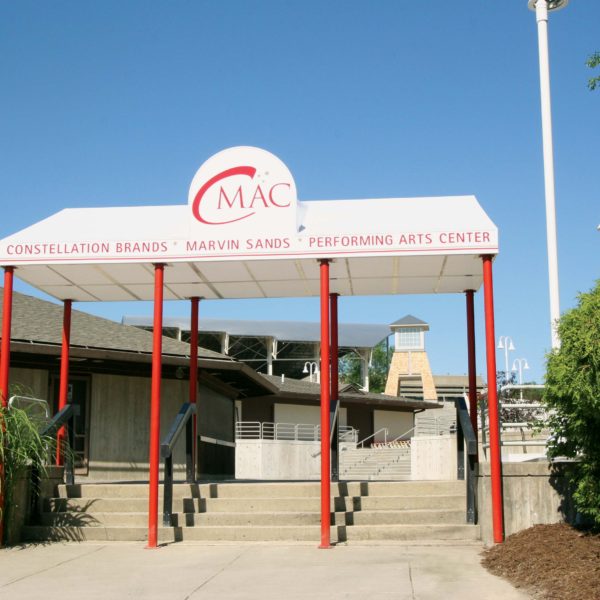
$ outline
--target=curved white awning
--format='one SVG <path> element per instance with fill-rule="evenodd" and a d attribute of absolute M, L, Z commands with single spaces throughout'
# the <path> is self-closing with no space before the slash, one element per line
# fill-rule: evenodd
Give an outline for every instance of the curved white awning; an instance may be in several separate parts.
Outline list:
<path fill-rule="evenodd" d="M 165 299 L 182 299 L 194 296 L 209 298 L 241 298 L 317 296 L 319 292 L 318 259 L 331 259 L 331 291 L 344 295 L 455 293 L 470 289 L 477 290 L 483 282 L 480 256 L 498 253 L 498 230 L 473 196 L 344 200 L 297 201 L 293 178 L 283 163 L 266 151 L 253 148 L 234 148 L 215 155 L 200 168 L 192 183 L 188 205 L 135 207 L 66 209 L 0 241 L 0 266 L 16 266 L 16 276 L 55 298 L 82 301 L 152 300 L 153 296 L 153 263 L 165 263 Z"/>

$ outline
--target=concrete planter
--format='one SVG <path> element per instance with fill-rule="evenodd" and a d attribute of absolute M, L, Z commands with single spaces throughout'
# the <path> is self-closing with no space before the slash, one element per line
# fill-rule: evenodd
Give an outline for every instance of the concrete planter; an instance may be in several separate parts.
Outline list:
<path fill-rule="evenodd" d="M 24 526 L 35 520 L 35 515 L 31 514 L 32 493 L 31 476 L 31 469 L 27 468 L 18 473 L 14 485 L 10 506 L 7 506 L 5 525 L 5 544 L 9 546 L 21 543 Z M 58 484 L 63 482 L 64 467 L 48 467 L 39 484 L 39 492 L 41 496 L 55 496 Z"/>
<path fill-rule="evenodd" d="M 576 515 L 565 472 L 569 467 L 569 463 L 555 463 L 551 464 L 546 461 L 512 463 L 508 462 L 502 463 L 502 479 L 504 506 L 504 530 L 506 536 L 531 527 L 536 524 L 548 524 L 560 522 L 575 522 Z M 490 463 L 480 463 L 478 479 L 478 506 L 482 540 L 487 544 L 493 544 Z"/>
<path fill-rule="evenodd" d="M 21 542 L 21 534 L 23 526 L 28 522 L 30 514 L 31 488 L 30 482 L 31 470 L 28 468 L 17 473 L 14 483 L 11 498 L 11 503 L 6 505 L 5 522 L 5 544 L 9 546 L 17 544 Z"/>

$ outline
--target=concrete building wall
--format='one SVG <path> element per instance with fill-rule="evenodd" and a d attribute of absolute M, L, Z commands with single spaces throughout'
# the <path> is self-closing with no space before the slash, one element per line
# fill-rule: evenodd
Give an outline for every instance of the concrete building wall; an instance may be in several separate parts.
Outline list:
<path fill-rule="evenodd" d="M 316 425 L 320 425 L 321 419 L 320 410 L 320 406 L 315 406 L 299 405 L 278 403 L 274 405 L 274 422 L 279 423 L 309 424 Z M 347 409 L 342 407 L 339 413 L 340 425 L 346 425 L 346 419 Z"/>
<path fill-rule="evenodd" d="M 248 440 L 239 440 L 236 446 L 236 462 L 235 471 L 236 479 L 279 480 L 320 480 L 320 442 L 316 441 Z"/>
<path fill-rule="evenodd" d="M 554 465 L 554 471 L 547 461 L 539 462 L 511 463 L 502 463 L 502 480 L 504 515 L 504 531 L 507 536 L 537 524 L 547 524 L 565 521 L 574 522 L 575 516 L 572 500 L 563 470 L 569 465 Z M 480 463 L 478 482 L 478 509 L 482 540 L 487 544 L 493 545 L 491 485 L 489 463 Z"/>
<path fill-rule="evenodd" d="M 411 480 L 457 480 L 457 460 L 456 435 L 433 435 L 413 437 L 411 441 Z"/>
<path fill-rule="evenodd" d="M 44 369 L 20 368 L 10 368 L 9 379 L 10 385 L 18 389 L 19 393 L 26 395 L 32 395 L 36 398 L 46 400 L 51 406 L 51 400 L 49 397 L 49 380 L 48 371 Z"/>
<path fill-rule="evenodd" d="M 148 478 L 149 458 L 149 435 L 151 378 L 119 375 L 93 374 L 91 384 L 89 458 L 89 479 L 102 480 L 143 480 Z M 188 398 L 188 382 L 184 380 L 163 380 L 161 387 L 161 440 L 167 434 L 173 420 L 182 405 Z M 174 469 L 179 473 L 184 472 L 184 451 L 183 439 L 175 450 Z"/>
<path fill-rule="evenodd" d="M 235 405 L 234 400 L 223 395 L 209 388 L 202 386 L 199 391 L 198 400 L 197 426 L 200 435 L 215 438 L 221 440 L 234 442 Z"/>
<path fill-rule="evenodd" d="M 385 428 L 388 428 L 387 441 L 392 440 L 408 432 L 407 437 L 412 437 L 412 432 L 409 431 L 413 428 L 413 412 L 403 412 L 384 410 L 374 410 L 373 413 L 375 431 Z M 380 442 L 384 441 L 384 433 L 382 432 L 375 436 L 375 441 Z"/>
<path fill-rule="evenodd" d="M 437 400 L 437 394 L 427 354 L 425 351 L 397 351 L 393 353 L 386 384 L 385 394 L 395 396 L 402 395 L 402 378 L 413 378 L 413 386 L 414 384 L 414 377 L 420 377 L 422 381 L 424 399 L 433 401 Z"/>

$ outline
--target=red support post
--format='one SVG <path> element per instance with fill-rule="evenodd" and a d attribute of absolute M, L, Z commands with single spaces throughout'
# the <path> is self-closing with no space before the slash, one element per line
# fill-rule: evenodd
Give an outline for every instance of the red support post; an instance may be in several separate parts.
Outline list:
<path fill-rule="evenodd" d="M 338 298 L 339 294 L 335 293 L 330 294 L 331 306 L 331 398 L 337 402 L 339 399 L 339 363 L 338 365 L 339 355 L 338 328 Z"/>
<path fill-rule="evenodd" d="M 482 257 L 483 263 L 484 297 L 486 341 L 487 375 L 489 421 L 490 459 L 492 503 L 493 538 L 495 543 L 500 543 L 504 541 L 502 472 L 499 427 L 499 414 L 496 379 L 495 336 L 492 265 L 492 257 L 487 255 Z"/>
<path fill-rule="evenodd" d="M 0 399 L 2 406 L 6 407 L 9 399 L 9 378 L 10 356 L 12 309 L 14 267 L 9 266 L 4 268 L 4 287 L 3 306 L 2 337 L 0 349 Z"/>
<path fill-rule="evenodd" d="M 149 475 L 149 509 L 148 548 L 157 548 L 158 526 L 159 457 L 160 437 L 160 399 L 162 356 L 162 332 L 164 264 L 155 264 L 154 298 L 153 343 L 152 366 L 150 424 Z"/>
<path fill-rule="evenodd" d="M 10 343 L 11 339 L 12 304 L 14 267 L 9 266 L 5 267 L 4 280 L 4 289 L 2 319 L 2 337 L 0 345 L 0 402 L 3 408 L 7 408 L 9 396 Z M 0 546 L 1 548 L 4 532 L 4 516 L 5 512 L 4 507 L 5 503 L 4 488 L 4 465 L 0 460 Z M 0 427 L 4 427 L 4 423 L 0 421 Z"/>
<path fill-rule="evenodd" d="M 190 345 L 189 402 L 193 404 L 197 403 L 198 381 L 198 340 L 199 318 L 199 304 L 200 298 L 196 297 L 190 298 L 191 306 Z M 194 474 L 196 474 L 197 431 L 197 416 L 195 413 L 192 419 L 193 423 L 193 454 Z"/>
<path fill-rule="evenodd" d="M 475 322 L 474 317 L 474 290 L 465 290 L 466 299 L 467 333 L 468 367 L 469 411 L 471 422 L 476 439 L 478 438 L 477 417 L 477 393 L 476 370 Z"/>
<path fill-rule="evenodd" d="M 334 424 L 334 430 L 332 434 L 331 451 L 331 465 L 332 481 L 339 481 L 339 449 L 338 445 L 339 417 L 340 408 L 339 403 L 339 352 L 338 329 L 338 293 L 330 293 L 330 317 L 331 321 L 330 325 L 331 333 L 330 337 L 331 343 L 331 400 L 334 404 L 330 408 L 331 418 L 337 413 L 337 419 Z M 329 422 L 333 422 L 332 418 Z"/>
<path fill-rule="evenodd" d="M 330 507 L 331 503 L 330 496 L 330 358 L 329 290 L 329 260 L 320 260 L 320 305 L 321 317 L 320 370 L 321 374 L 320 383 L 321 418 L 321 543 L 319 548 L 324 549 L 331 548 L 330 537 Z"/>
<path fill-rule="evenodd" d="M 62 410 L 66 406 L 68 398 L 69 366 L 72 302 L 71 299 L 64 300 L 63 311 L 63 319 L 62 340 L 60 369 L 59 396 L 58 411 Z M 62 466 L 64 461 L 63 450 L 64 440 L 66 436 L 65 426 L 62 426 L 57 433 L 56 466 Z"/>

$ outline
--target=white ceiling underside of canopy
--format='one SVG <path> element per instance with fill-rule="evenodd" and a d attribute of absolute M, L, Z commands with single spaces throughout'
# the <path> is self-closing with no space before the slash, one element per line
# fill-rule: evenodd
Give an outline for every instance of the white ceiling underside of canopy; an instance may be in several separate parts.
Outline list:
<path fill-rule="evenodd" d="M 315 259 L 293 260 L 245 261 L 201 263 L 170 263 L 165 270 L 164 300 L 177 300 L 197 296 L 209 299 L 228 298 L 304 297 L 319 295 L 319 265 Z M 364 295 L 454 293 L 469 289 L 478 290 L 482 283 L 481 260 L 476 256 L 429 256 L 425 257 L 346 258 L 333 260 L 330 269 L 330 291 L 344 296 Z M 14 272 L 19 278 L 55 298 L 82 301 L 115 301 L 152 300 L 154 287 L 154 271 L 151 264 L 138 264 L 66 265 L 29 266 L 20 267 Z"/>
<path fill-rule="evenodd" d="M 55 298 L 79 301 L 113 301 L 152 300 L 154 292 L 154 262 L 165 263 L 165 300 L 176 300 L 197 296 L 209 299 L 318 296 L 319 292 L 319 258 L 331 258 L 331 291 L 344 296 L 363 295 L 455 293 L 470 289 L 477 290 L 482 284 L 481 254 L 496 254 L 498 250 L 497 229 L 472 195 L 459 197 L 298 202 L 296 227 L 278 234 L 289 246 L 269 249 L 248 248 L 248 240 L 276 239 L 273 233 L 263 234 L 260 224 L 249 221 L 245 230 L 238 228 L 236 234 L 242 241 L 238 248 L 227 248 L 228 234 L 221 229 L 215 238 L 215 228 L 199 229 L 197 223 L 189 223 L 187 206 L 67 209 L 0 241 L 0 266 L 13 265 L 17 277 Z M 142 242 L 159 244 L 158 249 L 140 253 L 116 252 L 117 244 Z M 91 254 L 90 244 L 106 244 L 99 253 Z M 389 236 L 384 244 L 374 243 L 374 235 Z M 211 250 L 204 246 L 212 235 L 216 243 Z M 349 244 L 357 234 L 369 238 Z"/>

